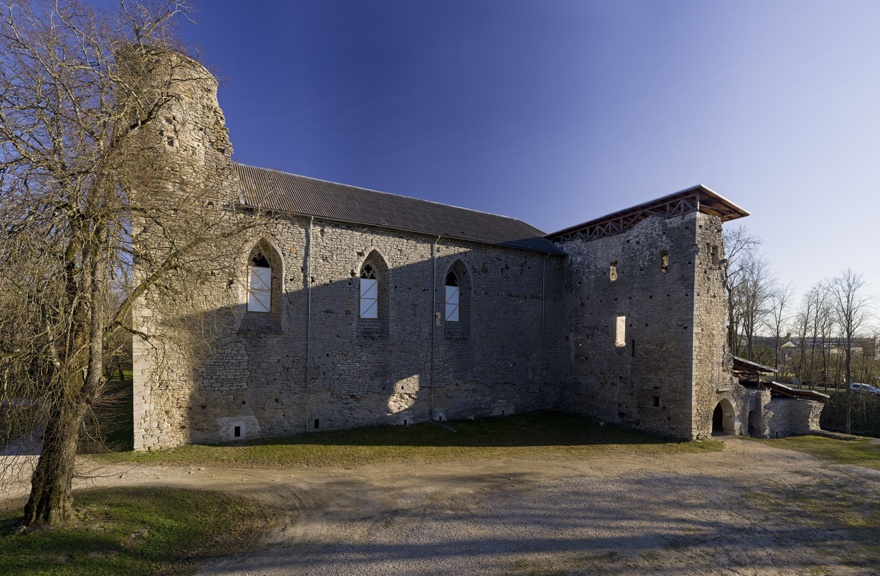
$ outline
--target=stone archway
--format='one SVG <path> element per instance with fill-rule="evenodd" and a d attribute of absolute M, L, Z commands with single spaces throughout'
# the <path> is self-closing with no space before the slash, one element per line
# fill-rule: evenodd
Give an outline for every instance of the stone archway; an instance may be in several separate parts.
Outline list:
<path fill-rule="evenodd" d="M 735 426 L 734 409 L 730 401 L 726 399 L 722 399 L 716 406 L 713 412 L 712 421 L 712 434 L 736 434 Z"/>

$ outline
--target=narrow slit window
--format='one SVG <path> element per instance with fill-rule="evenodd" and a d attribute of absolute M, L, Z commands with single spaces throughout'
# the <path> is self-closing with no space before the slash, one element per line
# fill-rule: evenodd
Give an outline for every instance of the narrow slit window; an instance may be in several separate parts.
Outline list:
<path fill-rule="evenodd" d="M 660 254 L 661 256 L 661 269 L 663 273 L 668 272 L 669 264 L 669 254 L 667 250 L 662 250 Z"/>
<path fill-rule="evenodd" d="M 445 286 L 445 320 L 451 322 L 459 322 L 459 301 L 460 293 L 457 278 L 454 273 L 449 273 L 446 279 Z"/>
<path fill-rule="evenodd" d="M 626 346 L 626 337 L 625 333 L 626 323 L 626 316 L 616 316 L 616 329 L 615 346 L 621 348 Z"/>
<path fill-rule="evenodd" d="M 374 269 L 369 265 L 365 265 L 361 273 L 360 282 L 360 318 L 369 319 L 374 319 L 378 318 L 378 281 Z"/>
<path fill-rule="evenodd" d="M 617 268 L 619 262 L 615 261 L 610 263 L 609 270 L 609 277 L 611 281 L 616 281 L 618 278 L 618 272 Z"/>
<path fill-rule="evenodd" d="M 249 268 L 248 296 L 247 311 L 250 312 L 267 313 L 271 311 L 271 298 L 272 270 L 267 259 L 263 255 L 258 253 L 251 261 Z"/>

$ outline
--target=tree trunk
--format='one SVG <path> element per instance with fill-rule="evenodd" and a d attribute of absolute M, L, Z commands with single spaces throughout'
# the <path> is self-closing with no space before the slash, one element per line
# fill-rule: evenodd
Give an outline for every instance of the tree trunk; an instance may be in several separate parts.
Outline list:
<path fill-rule="evenodd" d="M 66 407 L 62 405 L 52 409 L 43 437 L 41 453 L 33 476 L 30 496 L 24 510 L 23 524 L 28 526 L 33 525 L 54 525 L 66 522 L 72 518 L 72 482 L 80 425 L 84 411 L 81 407 Z"/>
<path fill-rule="evenodd" d="M 738 348 L 736 336 L 736 325 L 733 308 L 733 302 L 731 297 L 728 297 L 728 302 L 727 307 L 728 311 L 727 334 L 728 348 L 734 356 L 738 355 Z"/>
<path fill-rule="evenodd" d="M 851 382 L 851 364 L 852 338 L 849 334 L 846 341 L 845 358 L 845 377 L 846 387 L 845 392 L 847 401 L 846 402 L 846 433 L 851 435 L 851 422 L 852 400 L 852 391 L 850 388 Z"/>

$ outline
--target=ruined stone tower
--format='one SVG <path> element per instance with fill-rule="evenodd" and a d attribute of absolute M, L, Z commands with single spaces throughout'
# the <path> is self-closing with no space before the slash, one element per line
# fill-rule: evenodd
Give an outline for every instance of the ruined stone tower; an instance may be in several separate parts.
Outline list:
<path fill-rule="evenodd" d="M 156 195 L 163 186 L 170 202 L 172 197 L 192 198 L 210 188 L 215 189 L 210 195 L 229 193 L 229 184 L 234 184 L 235 176 L 230 160 L 232 152 L 224 117 L 217 100 L 217 80 L 200 63 L 180 53 L 163 48 L 149 49 L 132 48 L 121 54 L 119 68 L 124 79 L 119 89 L 128 109 L 126 113 L 136 126 L 133 151 L 144 170 L 142 185 Z"/>
<path fill-rule="evenodd" d="M 190 405 L 194 384 L 192 374 L 205 329 L 207 309 L 201 309 L 194 300 L 209 293 L 195 290 L 208 279 L 233 277 L 224 262 L 228 257 L 223 247 L 209 241 L 214 236 L 220 236 L 233 216 L 239 185 L 230 157 L 232 150 L 222 112 L 217 101 L 217 81 L 201 64 L 186 56 L 168 49 L 130 49 L 119 55 L 120 70 L 124 79 L 119 88 L 133 135 L 128 152 L 134 259 L 134 286 L 151 274 L 162 273 L 166 277 L 150 285 L 135 309 L 133 323 L 137 335 L 133 341 L 135 449 L 156 445 L 158 436 L 177 444 L 189 441 L 186 407 Z M 223 294 L 213 299 L 222 303 Z"/>

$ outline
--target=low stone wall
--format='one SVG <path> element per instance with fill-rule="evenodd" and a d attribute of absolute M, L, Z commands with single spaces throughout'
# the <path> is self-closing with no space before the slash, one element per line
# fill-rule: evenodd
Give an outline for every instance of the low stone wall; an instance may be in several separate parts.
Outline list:
<path fill-rule="evenodd" d="M 819 418 L 824 406 L 822 402 L 811 400 L 787 398 L 774 398 L 767 405 L 765 410 L 768 423 L 768 432 L 770 438 L 779 438 L 797 434 L 807 434 L 820 430 Z"/>

